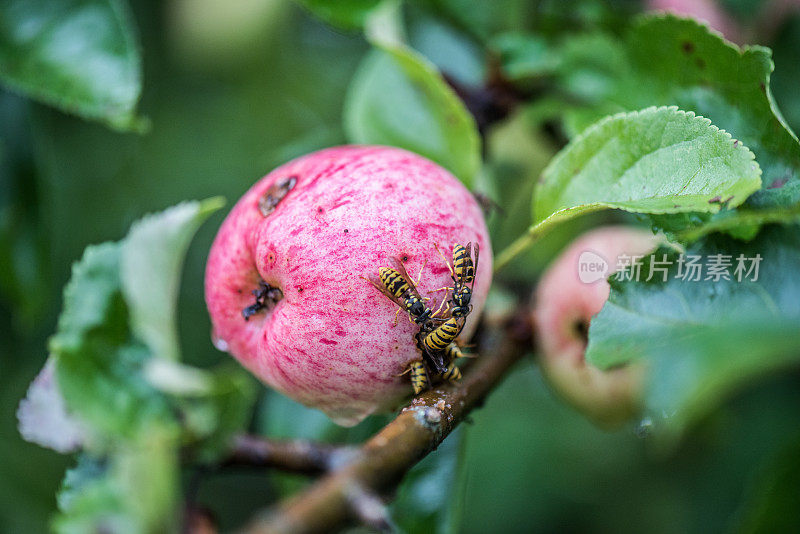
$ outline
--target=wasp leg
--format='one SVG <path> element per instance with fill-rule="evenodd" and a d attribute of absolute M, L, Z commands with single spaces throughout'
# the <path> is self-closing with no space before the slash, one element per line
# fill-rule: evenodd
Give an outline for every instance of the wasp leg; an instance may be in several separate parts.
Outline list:
<path fill-rule="evenodd" d="M 427 263 L 427 259 L 425 259 L 421 268 L 420 269 L 415 285 L 418 287 L 420 284 L 422 276 L 424 269 L 425 268 Z"/>
<path fill-rule="evenodd" d="M 415 394 L 416 396 L 429 387 L 429 379 L 424 365 L 421 360 L 409 363 L 406 372 L 410 372 L 410 379 Z"/>
<path fill-rule="evenodd" d="M 437 251 L 447 266 L 453 280 L 455 280 L 455 274 L 453 268 L 450 264 L 450 263 L 439 248 L 438 243 L 434 243 L 434 245 Z"/>
<path fill-rule="evenodd" d="M 434 293 L 442 291 L 454 291 L 455 288 L 446 286 L 445 286 L 443 287 L 442 287 L 432 291 L 430 292 Z"/>
<path fill-rule="evenodd" d="M 403 311 L 398 308 L 398 309 L 396 312 L 394 321 L 392 325 L 392 328 L 396 327 L 398 323 L 398 319 L 400 311 Z"/>
<path fill-rule="evenodd" d="M 432 313 L 431 317 L 435 317 L 439 314 L 440 310 L 445 315 L 450 308 L 450 304 L 448 300 L 447 299 L 443 299 L 436 311 Z M 444 305 L 445 307 L 444 311 L 441 310 Z"/>

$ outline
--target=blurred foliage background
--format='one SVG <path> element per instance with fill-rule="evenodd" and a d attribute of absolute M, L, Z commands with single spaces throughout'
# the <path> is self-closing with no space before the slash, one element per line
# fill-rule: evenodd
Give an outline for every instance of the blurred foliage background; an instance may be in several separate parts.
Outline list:
<path fill-rule="evenodd" d="M 119 133 L 28 100 L 0 88 L 0 459 L 0 533 L 44 533 L 56 506 L 55 495 L 69 459 L 20 439 L 14 412 L 46 357 L 46 344 L 62 304 L 61 291 L 86 244 L 121 238 L 135 219 L 186 199 L 223 195 L 232 203 L 258 178 L 292 157 L 346 141 L 341 118 L 347 87 L 369 46 L 360 34 L 332 29 L 289 0 L 135 0 L 130 3 L 141 46 L 144 84 L 139 111 L 151 124 L 146 134 Z M 485 532 L 500 528 L 508 532 L 671 532 L 770 531 L 770 525 L 797 519 L 798 509 L 770 498 L 775 487 L 796 492 L 800 457 L 800 391 L 797 372 L 749 388 L 691 432 L 676 450 L 661 453 L 648 446 L 643 429 L 637 423 L 614 431 L 599 430 L 552 394 L 531 358 L 527 358 L 464 427 L 412 473 L 393 508 L 398 524 L 408 532 L 426 532 L 436 526 L 459 532 Z M 488 77 L 485 44 L 488 36 L 526 27 L 532 19 L 542 33 L 602 25 L 612 29 L 643 8 L 637 2 L 465 1 L 409 2 L 409 42 L 458 83 L 475 87 Z M 527 227 L 530 195 L 518 195 L 560 147 L 517 114 L 486 131 L 486 170 L 498 188 L 526 201 L 498 198 L 507 215 L 492 217 L 496 251 Z M 228 471 L 209 475 L 195 488 L 193 473 L 185 473 L 186 486 L 197 490 L 197 502 L 212 509 L 224 530 L 235 528 L 270 500 L 305 483 L 295 477 Z M 180 298 L 181 339 L 186 362 L 204 366 L 229 358 L 212 347 L 202 289 L 205 257 L 224 213 L 217 213 L 203 226 L 188 253 Z M 377 416 L 348 431 L 334 426 L 323 416 L 264 390 L 252 429 L 276 437 L 305 437 L 335 441 L 361 441 L 386 420 Z M 773 46 L 776 69 L 772 81 L 776 100 L 796 132 L 800 126 L 800 15 L 788 15 L 758 43 Z M 586 218 L 557 231 L 504 275 L 506 286 L 528 290 L 550 257 L 580 230 L 615 215 Z M 732 0 L 724 5 L 745 28 L 762 6 L 758 0 Z"/>

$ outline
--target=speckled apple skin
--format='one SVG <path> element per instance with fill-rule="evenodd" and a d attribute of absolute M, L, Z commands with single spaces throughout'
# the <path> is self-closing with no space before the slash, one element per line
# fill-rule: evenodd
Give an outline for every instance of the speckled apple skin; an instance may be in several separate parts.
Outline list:
<path fill-rule="evenodd" d="M 479 243 L 481 252 L 472 301 L 474 307 L 459 340 L 467 340 L 475 327 L 491 283 L 492 250 L 481 209 L 469 191 L 447 171 L 419 155 L 395 148 L 372 146 L 346 146 L 319 151 L 286 163 L 256 183 L 237 203 L 224 222 L 212 246 L 206 269 L 205 292 L 216 347 L 227 351 L 264 382 L 303 404 L 321 409 L 340 425 L 354 425 L 370 414 L 393 408 L 412 392 L 407 374 L 401 377 L 408 363 L 421 357 L 413 339 L 417 329 L 402 313 L 394 327 L 396 305 L 363 278 L 373 273 L 391 257 L 407 257 L 406 267 L 414 278 L 427 260 L 419 288 L 423 296 L 430 294 L 436 306 L 445 292 L 432 292 L 451 283 L 449 271 L 433 245 L 438 242 L 448 257 L 453 243 Z M 241 310 L 255 302 L 251 293 L 260 279 L 283 290 L 284 298 L 271 309 L 244 320 Z M 257 201 L 272 184 L 296 175 L 296 185 L 269 216 L 261 216 Z"/>
<path fill-rule="evenodd" d="M 641 369 L 628 367 L 604 371 L 587 364 L 585 357 L 586 343 L 575 326 L 580 323 L 589 324 L 591 320 L 602 308 L 609 296 L 610 286 L 604 277 L 588 285 L 579 279 L 579 259 L 582 252 L 590 251 L 600 255 L 609 262 L 610 270 L 614 273 L 618 256 L 625 254 L 631 256 L 648 254 L 661 241 L 649 231 L 623 226 L 608 226 L 591 231 L 576 239 L 549 267 L 541 279 L 534 296 L 536 302 L 532 317 L 541 354 L 540 363 L 549 381 L 558 392 L 584 413 L 605 426 L 615 426 L 631 417 L 638 408 L 638 397 L 641 384 Z"/>

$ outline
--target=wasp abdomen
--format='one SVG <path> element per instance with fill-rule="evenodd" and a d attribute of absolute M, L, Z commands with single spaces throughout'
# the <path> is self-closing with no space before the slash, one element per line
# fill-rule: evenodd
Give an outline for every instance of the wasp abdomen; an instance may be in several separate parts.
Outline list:
<path fill-rule="evenodd" d="M 435 352 L 444 350 L 460 333 L 462 326 L 455 317 L 451 317 L 425 337 L 423 343 L 428 350 Z"/>
<path fill-rule="evenodd" d="M 448 365 L 445 371 L 441 374 L 441 378 L 448 381 L 452 382 L 456 382 L 461 380 L 462 376 L 460 371 L 458 367 L 451 361 Z"/>
<path fill-rule="evenodd" d="M 463 357 L 463 353 L 457 343 L 452 342 L 446 347 L 445 351 L 446 361 L 451 362 Z"/>
<path fill-rule="evenodd" d="M 457 243 L 453 248 L 453 266 L 455 277 L 460 283 L 467 284 L 472 282 L 474 278 L 474 265 L 469 250 L 465 247 Z"/>
<path fill-rule="evenodd" d="M 410 378 L 415 396 L 428 388 L 429 383 L 427 373 L 424 364 L 420 361 L 414 361 L 409 364 L 410 374 Z"/>
<path fill-rule="evenodd" d="M 386 288 L 397 298 L 401 298 L 410 291 L 410 287 L 404 277 L 400 275 L 400 273 L 393 269 L 385 267 L 381 267 L 378 272 L 381 281 Z"/>

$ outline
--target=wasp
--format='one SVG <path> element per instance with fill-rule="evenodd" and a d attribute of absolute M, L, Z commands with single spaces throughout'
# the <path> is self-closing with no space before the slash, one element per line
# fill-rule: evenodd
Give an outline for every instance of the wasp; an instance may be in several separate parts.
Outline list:
<path fill-rule="evenodd" d="M 455 364 L 456 360 L 463 357 L 463 354 L 459 346 L 455 342 L 451 342 L 445 350 L 445 357 L 447 362 L 447 366 L 444 372 L 439 375 L 441 379 L 451 382 L 458 382 L 462 377 L 460 370 Z"/>
<path fill-rule="evenodd" d="M 470 304 L 479 257 L 479 244 L 470 242 L 465 246 L 458 244 L 453 245 L 452 264 L 446 259 L 436 244 L 436 249 L 445 261 L 448 267 L 454 284 L 452 288 L 448 287 L 442 288 L 451 291 L 449 300 L 452 305 L 451 313 L 452 317 L 465 317 L 472 311 L 472 305 Z M 472 253 L 474 249 L 474 260 Z"/>
<path fill-rule="evenodd" d="M 422 329 L 417 335 L 418 346 L 422 351 L 425 358 L 436 373 L 441 375 L 447 371 L 450 362 L 451 352 L 447 349 L 453 343 L 463 328 L 465 323 L 465 317 L 454 317 L 452 316 L 436 327 L 428 330 Z"/>
<path fill-rule="evenodd" d="M 414 395 L 417 395 L 429 387 L 429 379 L 425 365 L 422 360 L 417 360 L 408 364 L 406 372 L 410 372 L 410 378 L 413 390 L 414 390 Z"/>
<path fill-rule="evenodd" d="M 430 329 L 435 314 L 431 308 L 425 304 L 425 300 L 420 294 L 413 280 L 408 274 L 402 262 L 395 258 L 391 258 L 393 267 L 379 267 L 377 278 L 374 274 L 367 279 L 383 294 L 408 313 L 410 320 L 425 329 Z M 397 319 L 396 314 L 395 323 Z"/>
<path fill-rule="evenodd" d="M 451 297 L 453 302 L 452 311 L 449 317 L 437 317 L 447 299 L 443 300 L 439 307 L 435 312 L 427 305 L 417 289 L 413 279 L 407 272 L 402 262 L 395 258 L 391 259 L 393 267 L 379 267 L 377 278 L 374 274 L 367 279 L 383 294 L 408 313 L 410 320 L 421 327 L 416 335 L 417 345 L 422 352 L 424 359 L 411 362 L 404 373 L 410 373 L 415 394 L 418 394 L 429 386 L 428 368 L 445 380 L 458 381 L 462 376 L 454 361 L 463 355 L 454 341 L 464 327 L 466 316 L 469 312 L 469 300 L 472 288 L 465 285 L 474 282 L 474 269 L 469 250 L 467 252 L 470 262 L 471 274 L 462 260 L 455 260 L 456 254 L 454 249 L 454 263 L 457 267 L 458 271 L 448 265 L 454 280 L 458 279 L 469 293 L 466 298 Z"/>

